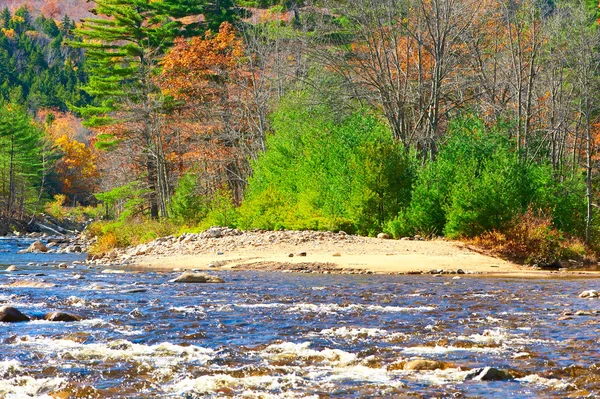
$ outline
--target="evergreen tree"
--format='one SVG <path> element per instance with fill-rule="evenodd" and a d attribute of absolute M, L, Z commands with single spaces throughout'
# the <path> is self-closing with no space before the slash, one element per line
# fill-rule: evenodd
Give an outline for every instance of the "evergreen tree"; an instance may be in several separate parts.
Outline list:
<path fill-rule="evenodd" d="M 85 19 L 83 25 L 75 32 L 85 40 L 79 43 L 71 42 L 73 46 L 85 49 L 90 80 L 83 90 L 99 99 L 95 105 L 77 109 L 87 120 L 86 125 L 93 127 L 120 124 L 114 135 L 102 136 L 99 145 L 106 147 L 115 145 L 121 140 L 142 149 L 136 163 L 145 171 L 151 215 L 155 219 L 161 214 L 166 215 L 169 192 L 165 167 L 166 159 L 161 147 L 160 118 L 164 111 L 159 89 L 154 83 L 152 77 L 160 59 L 173 42 L 175 37 L 197 33 L 198 29 L 206 28 L 217 10 L 219 20 L 228 15 L 224 10 L 232 6 L 214 8 L 212 2 L 188 0 L 166 0 L 149 2 L 145 0 L 96 0 L 95 14 L 101 17 Z M 188 16 L 197 16 L 204 15 L 204 20 L 188 25 L 182 23 L 181 18 Z"/>
<path fill-rule="evenodd" d="M 35 188 L 40 185 L 43 167 L 42 138 L 42 131 L 32 121 L 24 109 L 14 104 L 0 105 L 0 213 L 10 218 L 22 218 L 25 214 L 27 205 L 37 192 Z"/>

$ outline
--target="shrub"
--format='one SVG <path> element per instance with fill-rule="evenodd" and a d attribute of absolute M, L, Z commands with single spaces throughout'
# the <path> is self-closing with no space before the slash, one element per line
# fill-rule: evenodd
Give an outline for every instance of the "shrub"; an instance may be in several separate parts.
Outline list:
<path fill-rule="evenodd" d="M 450 122 L 447 142 L 441 147 L 436 159 L 427 163 L 418 174 L 413 190 L 410 205 L 399 212 L 396 218 L 387 225 L 387 229 L 396 237 L 418 234 L 425 236 L 443 234 L 451 238 L 472 237 L 491 231 L 505 231 L 512 226 L 515 218 L 525 213 L 528 207 L 547 210 L 553 226 L 571 234 L 581 234 L 584 227 L 585 204 L 583 200 L 584 187 L 581 179 L 560 180 L 560 176 L 555 176 L 551 166 L 520 160 L 507 133 L 488 128 L 477 118 L 465 117 Z"/>
<path fill-rule="evenodd" d="M 93 254 L 102 254 L 110 252 L 113 248 L 124 248 L 130 246 L 149 242 L 159 237 L 167 236 L 176 233 L 178 229 L 177 225 L 165 220 L 161 221 L 147 220 L 130 220 L 124 221 L 113 221 L 109 222 L 105 221 L 94 222 L 87 227 L 85 233 L 89 237 L 98 237 L 97 242 L 90 248 L 89 252 Z"/>
<path fill-rule="evenodd" d="M 562 233 L 553 226 L 551 217 L 547 214 L 539 214 L 529 208 L 525 213 L 517 217 L 513 226 L 503 232 L 496 230 L 487 232 L 472 240 L 474 244 L 488 250 L 497 255 L 516 262 L 542 266 L 552 265 L 569 255 L 567 251 L 568 243 L 563 237 Z"/>
<path fill-rule="evenodd" d="M 197 178 L 195 174 L 187 173 L 182 176 L 179 180 L 175 191 L 171 198 L 169 209 L 170 215 L 177 223 L 195 224 L 202 220 L 206 215 L 208 211 L 208 200 L 198 192 Z"/>
<path fill-rule="evenodd" d="M 234 228 L 237 226 L 237 220 L 238 216 L 231 191 L 228 187 L 222 187 L 215 192 L 207 207 L 209 210 L 206 216 L 202 221 L 200 226 L 204 229 L 214 226 L 226 226 Z"/>

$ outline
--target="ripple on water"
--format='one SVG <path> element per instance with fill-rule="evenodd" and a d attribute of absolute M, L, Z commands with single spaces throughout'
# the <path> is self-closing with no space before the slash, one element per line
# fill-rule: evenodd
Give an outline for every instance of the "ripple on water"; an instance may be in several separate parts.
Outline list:
<path fill-rule="evenodd" d="M 109 276 L 89 271 L 83 280 L 69 280 L 68 286 L 60 284 L 67 274 L 58 270 L 45 278 L 58 286 L 52 289 L 14 289 L 0 297 L 0 302 L 18 305 L 31 313 L 54 310 L 71 311 L 86 317 L 77 323 L 53 323 L 44 321 L 2 326 L 3 355 L 0 359 L 0 397 L 22 398 L 59 396 L 57 392 L 80 392 L 76 395 L 114 399 L 126 397 L 145 399 L 161 397 L 306 398 L 425 397 L 483 397 L 488 398 L 577 397 L 582 389 L 593 395 L 600 394 L 596 363 L 600 363 L 600 347 L 597 340 L 595 318 L 583 317 L 557 322 L 565 303 L 588 310 L 594 303 L 577 299 L 575 294 L 586 289 L 600 289 L 600 284 L 587 281 L 538 281 L 538 291 L 531 291 L 531 281 L 510 281 L 463 278 L 460 284 L 447 285 L 429 276 L 368 276 L 300 275 L 257 272 L 216 272 L 231 284 L 173 286 L 170 273 L 132 273 Z M 463 381 L 470 369 L 487 366 L 516 371 L 517 380 L 510 382 Z M 444 369 L 415 371 L 397 366 L 420 357 L 445 363 Z"/>

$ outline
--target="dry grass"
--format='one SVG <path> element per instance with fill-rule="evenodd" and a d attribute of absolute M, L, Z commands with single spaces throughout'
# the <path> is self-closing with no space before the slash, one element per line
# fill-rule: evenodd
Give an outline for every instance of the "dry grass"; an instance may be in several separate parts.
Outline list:
<path fill-rule="evenodd" d="M 586 248 L 582 241 L 576 238 L 565 238 L 561 232 L 553 227 L 551 219 L 548 215 L 537 213 L 530 209 L 526 213 L 520 216 L 512 227 L 505 232 L 493 231 L 487 232 L 472 240 L 471 244 L 484 249 L 492 254 L 518 263 L 543 266 L 557 265 L 561 260 L 572 259 L 583 261 L 587 256 L 589 260 L 595 259 L 595 255 L 590 250 Z"/>

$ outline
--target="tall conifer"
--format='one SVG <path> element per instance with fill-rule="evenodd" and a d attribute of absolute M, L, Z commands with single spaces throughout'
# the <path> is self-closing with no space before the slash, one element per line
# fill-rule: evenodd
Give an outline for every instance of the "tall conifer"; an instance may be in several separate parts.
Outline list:
<path fill-rule="evenodd" d="M 120 139 L 133 140 L 142 152 L 136 161 L 140 169 L 145 169 L 151 217 L 156 218 L 161 214 L 166 214 L 169 191 L 166 174 L 165 157 L 161 147 L 160 126 L 160 117 L 163 113 L 160 91 L 151 78 L 159 60 L 172 44 L 175 37 L 197 34 L 208 26 L 213 19 L 234 18 L 230 2 L 198 0 L 95 0 L 96 6 L 92 11 L 99 17 L 86 19 L 76 33 L 83 38 L 83 43 L 72 42 L 73 46 L 85 49 L 87 57 L 87 65 L 90 76 L 88 84 L 83 89 L 99 101 L 93 106 L 77 109 L 85 117 L 87 126 L 98 127 L 121 123 L 121 128 L 118 135 L 101 135 L 99 146 L 108 147 L 118 145 Z"/>

